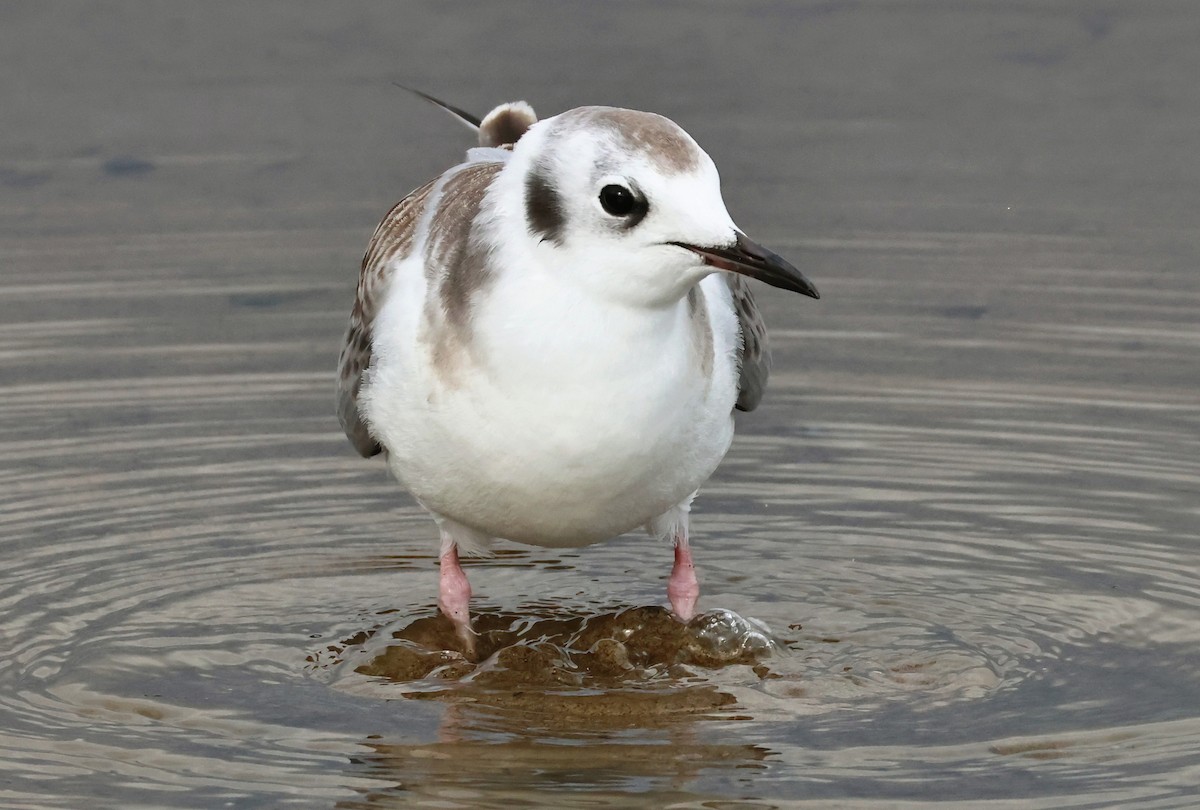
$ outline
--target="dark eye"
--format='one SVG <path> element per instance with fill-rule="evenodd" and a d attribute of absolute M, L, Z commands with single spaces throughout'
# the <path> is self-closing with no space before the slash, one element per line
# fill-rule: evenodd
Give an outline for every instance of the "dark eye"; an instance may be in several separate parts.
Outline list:
<path fill-rule="evenodd" d="M 600 201 L 603 208 L 608 214 L 619 217 L 629 216 L 635 210 L 636 200 L 632 192 L 623 186 L 613 184 L 604 186 L 600 193 Z"/>

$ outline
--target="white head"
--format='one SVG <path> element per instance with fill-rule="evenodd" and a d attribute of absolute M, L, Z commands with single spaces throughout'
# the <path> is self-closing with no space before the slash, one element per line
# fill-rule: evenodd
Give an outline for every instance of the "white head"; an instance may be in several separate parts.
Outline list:
<path fill-rule="evenodd" d="M 683 129 L 660 115 L 616 108 L 582 107 L 532 125 L 517 141 L 511 163 L 506 168 L 508 192 L 513 197 L 519 177 L 520 212 L 530 249 L 537 258 L 597 294 L 631 305 L 662 306 L 681 300 L 695 283 L 715 270 L 741 272 L 782 287 L 815 296 L 816 290 L 795 268 L 746 239 L 733 222 L 721 197 L 719 174 L 712 160 Z"/>

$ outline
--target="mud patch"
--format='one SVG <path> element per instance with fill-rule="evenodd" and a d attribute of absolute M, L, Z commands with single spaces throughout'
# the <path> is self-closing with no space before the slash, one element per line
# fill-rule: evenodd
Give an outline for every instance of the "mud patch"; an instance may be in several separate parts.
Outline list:
<path fill-rule="evenodd" d="M 426 698 L 482 704 L 510 712 L 530 712 L 568 723 L 585 717 L 638 726 L 655 717 L 711 711 L 737 702 L 710 682 L 711 670 L 745 665 L 760 678 L 772 677 L 764 662 L 781 645 L 763 624 L 726 610 L 708 611 L 683 624 L 662 607 L 636 607 L 589 615 L 539 615 L 486 612 L 474 616 L 475 654 L 465 650 L 451 623 L 442 615 L 416 619 L 401 626 L 387 625 L 364 632 L 309 657 L 313 667 L 343 670 L 341 680 L 359 681 L 365 676 L 376 688 L 365 690 L 386 697 Z"/>

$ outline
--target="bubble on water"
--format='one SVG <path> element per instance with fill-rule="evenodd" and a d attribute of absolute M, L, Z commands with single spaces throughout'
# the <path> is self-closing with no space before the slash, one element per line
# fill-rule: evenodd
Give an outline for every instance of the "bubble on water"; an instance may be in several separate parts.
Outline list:
<path fill-rule="evenodd" d="M 697 652 L 707 655 L 715 665 L 730 663 L 752 663 L 776 650 L 778 646 L 766 625 L 758 619 L 743 617 L 730 610 L 720 609 L 699 615 L 691 620 L 689 626 Z"/>

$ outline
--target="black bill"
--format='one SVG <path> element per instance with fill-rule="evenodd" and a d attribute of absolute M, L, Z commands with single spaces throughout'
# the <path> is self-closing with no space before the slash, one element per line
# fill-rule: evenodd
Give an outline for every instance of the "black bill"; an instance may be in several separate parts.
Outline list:
<path fill-rule="evenodd" d="M 806 295 L 815 299 L 821 298 L 816 287 L 796 268 L 780 256 L 750 240 L 747 236 L 739 231 L 734 245 L 726 247 L 704 247 L 678 242 L 670 243 L 698 254 L 706 264 L 722 270 L 739 273 L 762 281 L 772 286 Z"/>

